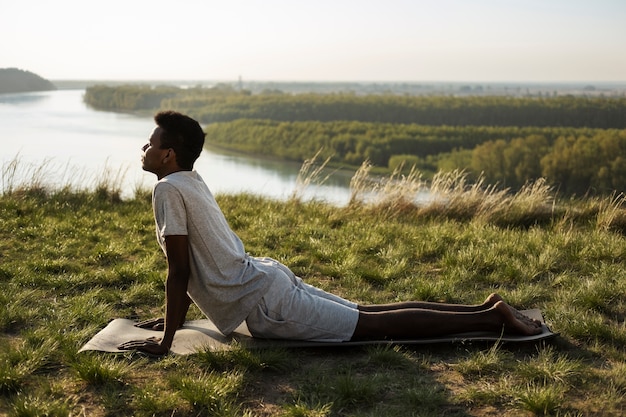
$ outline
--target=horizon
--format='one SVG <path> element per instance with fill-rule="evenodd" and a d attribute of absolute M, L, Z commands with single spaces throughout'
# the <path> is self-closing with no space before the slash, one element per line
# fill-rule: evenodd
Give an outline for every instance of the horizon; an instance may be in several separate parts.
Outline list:
<path fill-rule="evenodd" d="M 5 2 L 0 20 L 0 38 L 14 40 L 3 44 L 0 67 L 14 67 L 30 71 L 50 80 L 134 80 L 147 82 L 165 80 L 219 80 L 236 83 L 240 77 L 249 82 L 454 83 L 626 83 L 626 2 L 619 0 L 600 0 L 593 2 L 582 0 L 478 0 L 471 2 L 460 0 L 423 1 L 417 0 L 391 0 L 382 5 L 373 0 L 365 0 L 356 5 L 349 0 L 321 0 L 313 4 L 295 4 L 287 0 L 243 0 L 229 3 L 201 0 L 186 0 L 175 5 L 163 0 L 115 0 L 87 3 L 76 0 L 58 0 L 54 2 L 23 1 Z"/>
<path fill-rule="evenodd" d="M 157 78 L 151 79 L 143 78 L 111 79 L 99 78 L 95 79 L 87 78 L 53 78 L 48 80 L 54 82 L 107 82 L 116 83 L 131 82 L 136 83 L 179 82 L 222 83 L 285 83 L 304 84 L 309 83 L 332 84 L 447 84 L 481 84 L 502 85 L 509 84 L 532 85 L 580 85 L 587 84 L 610 85 L 626 85 L 626 77 L 622 80 L 573 80 L 569 81 L 549 80 L 498 80 L 494 81 L 486 80 L 377 80 L 353 80 L 355 79 L 335 80 L 295 79 L 291 80 L 281 79 L 239 79 L 235 77 L 231 79 L 208 79 Z"/>

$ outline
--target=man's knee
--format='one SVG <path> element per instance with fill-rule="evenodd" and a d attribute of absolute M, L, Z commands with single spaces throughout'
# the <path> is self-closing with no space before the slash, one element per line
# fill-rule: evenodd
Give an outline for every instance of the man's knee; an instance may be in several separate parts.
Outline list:
<path fill-rule="evenodd" d="M 359 310 L 359 314 L 357 324 L 351 340 L 365 340 L 380 337 L 381 333 L 382 335 L 381 327 L 383 324 L 381 320 L 381 315 L 365 311 Z"/>

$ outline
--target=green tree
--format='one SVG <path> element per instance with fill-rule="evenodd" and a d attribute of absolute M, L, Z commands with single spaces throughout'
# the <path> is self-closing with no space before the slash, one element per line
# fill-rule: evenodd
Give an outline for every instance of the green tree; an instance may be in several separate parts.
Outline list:
<path fill-rule="evenodd" d="M 504 155 L 507 145 L 506 141 L 499 139 L 499 140 L 486 142 L 476 147 L 472 152 L 471 169 L 477 175 L 482 174 L 489 183 L 506 183 L 506 173 Z"/>
<path fill-rule="evenodd" d="M 626 192 L 626 157 L 620 155 L 612 161 L 610 168 L 610 187 L 619 192 Z"/>
<path fill-rule="evenodd" d="M 570 162 L 573 145 L 576 139 L 570 135 L 569 137 L 559 137 L 552 148 L 550 152 L 545 155 L 541 160 L 542 172 L 543 176 L 547 178 L 549 182 L 558 185 L 562 191 L 567 192 L 570 185 L 570 177 L 571 171 L 570 166 Z"/>
<path fill-rule="evenodd" d="M 538 135 L 532 135 L 524 138 L 517 138 L 511 141 L 507 147 L 503 150 L 504 177 L 507 184 L 513 187 L 519 187 L 529 181 L 541 177 L 542 172 L 540 159 L 547 153 L 548 148 L 548 143 L 545 137 Z"/>

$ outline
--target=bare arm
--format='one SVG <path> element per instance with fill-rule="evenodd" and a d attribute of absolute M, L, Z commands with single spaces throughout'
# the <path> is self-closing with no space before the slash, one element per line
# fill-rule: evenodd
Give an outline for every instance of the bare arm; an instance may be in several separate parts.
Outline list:
<path fill-rule="evenodd" d="M 190 272 L 188 241 L 187 235 L 177 235 L 175 236 L 167 236 L 165 240 L 168 266 L 168 273 L 166 285 L 166 303 L 164 335 L 162 340 L 161 345 L 169 350 L 172 344 L 175 332 L 184 322 L 190 304 L 190 300 L 187 294 L 187 288 Z"/>
<path fill-rule="evenodd" d="M 174 235 L 166 237 L 165 241 L 168 270 L 166 285 L 166 301 L 164 327 L 164 334 L 162 340 L 152 339 L 130 341 L 119 345 L 119 349 L 136 349 L 150 354 L 161 355 L 168 353 L 171 347 L 176 330 L 184 323 L 187 312 L 191 302 L 187 294 L 187 287 L 190 271 L 189 260 L 188 239 L 187 235 Z M 158 319 L 151 321 L 153 329 L 160 324 Z"/>

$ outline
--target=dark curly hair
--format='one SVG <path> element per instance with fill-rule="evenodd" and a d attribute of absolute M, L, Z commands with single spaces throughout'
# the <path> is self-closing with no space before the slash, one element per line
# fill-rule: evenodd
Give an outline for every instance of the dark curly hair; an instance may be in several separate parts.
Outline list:
<path fill-rule="evenodd" d="M 195 161 L 199 156 L 203 148 L 205 138 L 205 134 L 197 121 L 183 114 L 173 111 L 164 111 L 156 114 L 154 117 L 155 123 L 164 131 L 161 135 L 161 149 L 171 148 L 175 151 L 177 164 L 182 168 L 191 170 Z"/>

